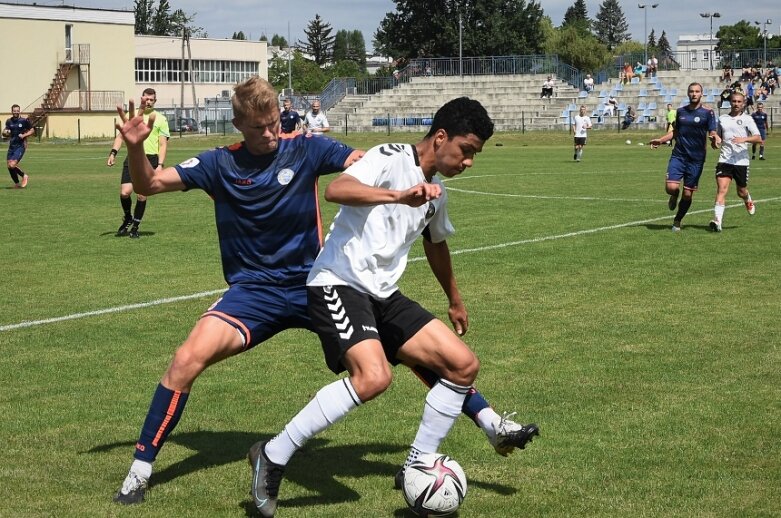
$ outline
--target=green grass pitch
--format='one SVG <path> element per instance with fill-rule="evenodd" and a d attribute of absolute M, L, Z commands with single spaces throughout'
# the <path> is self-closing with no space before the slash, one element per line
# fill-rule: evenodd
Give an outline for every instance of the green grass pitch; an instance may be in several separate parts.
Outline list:
<path fill-rule="evenodd" d="M 478 428 L 462 417 L 441 448 L 464 466 L 470 486 L 460 517 L 781 516 L 781 148 L 777 135 L 770 136 L 765 161 L 752 161 L 750 187 L 758 212 L 749 217 L 732 188 L 722 234 L 708 232 L 715 191 L 713 151 L 681 233 L 673 234 L 663 183 L 669 149 L 636 145 L 652 134 L 592 131 L 581 162 L 573 162 L 571 137 L 564 133 L 496 134 L 464 175 L 448 181 L 451 218 L 458 232 L 448 241 L 472 326 L 465 338 L 482 360 L 477 385 L 499 411 L 518 411 L 518 421 L 539 423 L 542 436 L 508 458 L 497 457 Z M 21 165 L 31 176 L 27 190 L 13 190 L 8 176 L 0 185 L 0 257 L 3 267 L 0 295 L 0 516 L 144 516 L 251 516 L 246 451 L 253 442 L 273 436 L 333 375 L 325 367 L 316 335 L 290 330 L 251 351 L 209 368 L 196 383 L 183 418 L 158 459 L 145 505 L 126 509 L 110 502 L 131 463 L 133 446 L 154 389 L 175 350 L 223 285 L 211 201 L 202 191 L 168 194 L 150 198 L 140 240 L 113 237 L 122 217 L 118 199 L 119 167 L 105 167 L 110 142 L 32 143 Z M 392 489 L 393 478 L 417 429 L 426 390 L 407 370 L 398 367 L 391 389 L 310 442 L 293 458 L 281 490 L 278 516 L 410 516 L 401 494 Z M 417 245 L 401 288 L 446 320 L 446 302 Z M 170 142 L 169 165 L 231 139 L 176 138 Z M 353 146 L 365 148 L 384 141 L 414 142 L 420 134 L 337 136 Z M 322 203 L 327 229 L 336 207 Z"/>

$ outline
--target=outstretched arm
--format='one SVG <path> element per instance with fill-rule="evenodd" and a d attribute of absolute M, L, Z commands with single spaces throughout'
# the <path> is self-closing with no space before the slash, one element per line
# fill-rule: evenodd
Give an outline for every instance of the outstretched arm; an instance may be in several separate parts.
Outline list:
<path fill-rule="evenodd" d="M 134 116 L 134 101 L 130 100 L 128 104 L 129 109 L 127 115 L 121 107 L 116 108 L 123 125 L 116 125 L 128 149 L 129 168 L 134 190 L 139 194 L 147 196 L 163 192 L 182 190 L 186 187 L 182 181 L 176 168 L 170 167 L 155 172 L 145 154 L 143 144 L 145 140 L 151 133 L 154 122 L 154 114 L 150 115 L 148 121 L 144 123 L 142 111 Z"/>
<path fill-rule="evenodd" d="M 442 193 L 440 185 L 433 183 L 422 183 L 403 191 L 387 189 L 364 184 L 356 178 L 348 174 L 342 173 L 328 185 L 325 191 L 325 200 L 350 206 L 363 206 L 396 203 L 404 204 L 414 207 L 418 207 L 429 201 L 440 197 Z"/>
<path fill-rule="evenodd" d="M 449 303 L 448 316 L 456 332 L 459 336 L 463 336 L 468 330 L 468 314 L 458 289 L 452 267 L 452 263 L 448 245 L 446 241 L 434 243 L 424 238 L 423 245 L 426 256 L 431 269 L 446 295 Z"/>

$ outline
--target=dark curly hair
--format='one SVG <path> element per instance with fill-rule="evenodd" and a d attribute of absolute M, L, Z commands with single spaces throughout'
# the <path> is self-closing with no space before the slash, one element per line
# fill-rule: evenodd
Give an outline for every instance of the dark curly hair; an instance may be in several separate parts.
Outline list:
<path fill-rule="evenodd" d="M 443 105 L 436 113 L 426 138 L 432 137 L 439 129 L 443 129 L 451 140 L 454 136 L 464 136 L 473 134 L 485 142 L 493 135 L 494 125 L 487 112 L 480 102 L 466 97 L 461 97 L 452 100 Z"/>

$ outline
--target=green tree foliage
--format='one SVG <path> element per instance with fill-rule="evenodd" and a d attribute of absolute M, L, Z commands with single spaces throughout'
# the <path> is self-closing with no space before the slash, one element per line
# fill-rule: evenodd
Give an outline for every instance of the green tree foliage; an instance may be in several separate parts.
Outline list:
<path fill-rule="evenodd" d="M 233 33 L 232 39 L 237 40 L 245 40 L 247 39 L 243 31 L 239 31 Z"/>
<path fill-rule="evenodd" d="M 286 38 L 277 34 L 274 34 L 271 39 L 271 45 L 277 47 L 282 48 L 286 48 L 289 46 L 287 41 Z"/>
<path fill-rule="evenodd" d="M 315 19 L 310 21 L 304 32 L 307 36 L 307 40 L 298 42 L 299 46 L 307 53 L 312 56 L 316 64 L 321 66 L 330 61 L 335 37 L 331 36 L 332 28 L 330 24 L 323 21 L 319 14 L 316 14 Z"/>
<path fill-rule="evenodd" d="M 184 29 L 191 35 L 206 35 L 202 28 L 193 25 L 195 15 L 189 15 L 180 9 L 172 11 L 168 0 L 160 0 L 156 7 L 154 0 L 135 0 L 134 8 L 135 20 L 135 33 L 140 34 L 170 36 L 176 36 L 181 35 Z"/>
<path fill-rule="evenodd" d="M 358 30 L 351 31 L 343 30 L 339 30 L 335 36 L 332 55 L 332 59 L 335 64 L 346 60 L 351 61 L 357 64 L 359 70 L 365 71 L 366 65 L 366 52 L 365 43 L 362 32 Z"/>
<path fill-rule="evenodd" d="M 294 51 L 290 66 L 292 73 L 292 86 L 295 91 L 300 92 L 320 92 L 330 79 L 332 77 L 313 61 L 304 58 L 300 51 Z M 287 58 L 280 56 L 269 59 L 269 82 L 279 90 L 288 87 L 288 63 Z"/>
<path fill-rule="evenodd" d="M 268 43 L 268 39 L 265 33 L 264 33 L 260 35 L 259 41 L 264 41 Z"/>
<path fill-rule="evenodd" d="M 594 23 L 594 31 L 598 39 L 608 47 L 608 49 L 612 50 L 622 43 L 630 40 L 631 36 L 628 30 L 628 24 L 620 5 L 617 0 L 604 0 L 600 7 Z"/>
<path fill-rule="evenodd" d="M 652 27 L 651 31 L 648 36 L 647 45 L 649 54 L 657 51 L 657 43 L 654 30 Z"/>
<path fill-rule="evenodd" d="M 546 42 L 545 52 L 558 55 L 560 59 L 585 72 L 594 72 L 606 68 L 612 62 L 612 53 L 592 34 L 583 35 L 575 24 L 570 24 L 554 30 L 552 35 Z"/>
<path fill-rule="evenodd" d="M 386 14 L 374 36 L 374 47 L 381 53 L 398 58 L 435 57 L 448 57 L 457 56 L 459 52 L 459 18 L 462 25 L 464 55 L 472 56 L 540 53 L 543 46 L 539 28 L 543 18 L 543 11 L 538 2 L 521 0 L 395 0 L 397 11 Z"/>
<path fill-rule="evenodd" d="M 591 33 L 591 29 L 592 21 L 589 19 L 585 0 L 576 0 L 574 4 L 567 9 L 562 23 L 562 27 L 575 27 L 580 34 L 584 36 Z"/>
<path fill-rule="evenodd" d="M 743 49 L 754 49 L 763 48 L 762 25 L 758 26 L 747 20 L 741 20 L 733 25 L 722 25 L 717 31 L 716 36 L 719 40 L 716 49 L 720 51 Z M 767 40 L 767 48 L 773 48 L 778 47 L 780 42 L 777 37 Z M 772 30 L 771 26 L 768 30 Z"/>
<path fill-rule="evenodd" d="M 656 47 L 658 59 L 662 62 L 663 58 L 669 59 L 672 58 L 673 54 L 672 49 L 666 35 L 666 31 L 663 31 L 659 39 Z"/>

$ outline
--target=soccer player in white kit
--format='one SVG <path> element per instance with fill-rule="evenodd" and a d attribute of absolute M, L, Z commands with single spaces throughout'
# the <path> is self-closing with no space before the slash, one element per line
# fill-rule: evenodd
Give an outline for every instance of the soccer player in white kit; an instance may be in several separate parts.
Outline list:
<path fill-rule="evenodd" d="M 730 97 L 730 113 L 719 116 L 719 122 L 718 132 L 721 137 L 720 154 L 716 169 L 716 175 L 717 189 L 714 210 L 714 219 L 710 222 L 709 227 L 713 232 L 721 232 L 724 213 L 726 196 L 733 178 L 736 184 L 738 196 L 743 200 L 747 211 L 752 216 L 755 212 L 755 207 L 747 187 L 749 175 L 749 161 L 748 144 L 761 142 L 762 138 L 754 119 L 743 111 L 746 97 L 741 93 L 733 92 Z"/>
<path fill-rule="evenodd" d="M 410 247 L 423 234 L 424 250 L 452 307 L 461 304 L 446 239 L 454 230 L 447 214 L 447 194 L 436 173 L 452 178 L 472 166 L 475 156 L 493 133 L 493 123 L 479 102 L 464 97 L 447 102 L 435 115 L 430 131 L 418 144 L 383 144 L 368 151 L 360 161 L 332 181 L 325 191 L 326 200 L 342 204 L 308 278 L 309 314 L 320 338 L 327 364 L 336 374 L 347 370 L 349 375 L 325 386 L 271 441 L 254 445 L 249 458 L 254 461 L 251 491 L 255 505 L 264 517 L 274 516 L 279 488 L 286 464 L 295 452 L 309 439 L 345 417 L 352 410 L 383 393 L 391 384 L 392 372 L 389 364 L 425 365 L 441 376 L 426 396 L 422 419 L 405 466 L 420 454 L 436 452 L 453 425 L 479 369 L 479 360 L 466 344 L 440 320 L 401 293 L 397 284 L 406 266 Z"/>
<path fill-rule="evenodd" d="M 574 117 L 572 128 L 574 135 L 574 160 L 579 162 L 582 156 L 583 148 L 586 144 L 587 136 L 587 130 L 593 126 L 590 117 L 586 113 L 586 106 L 582 105 L 579 110 L 579 114 Z"/>

